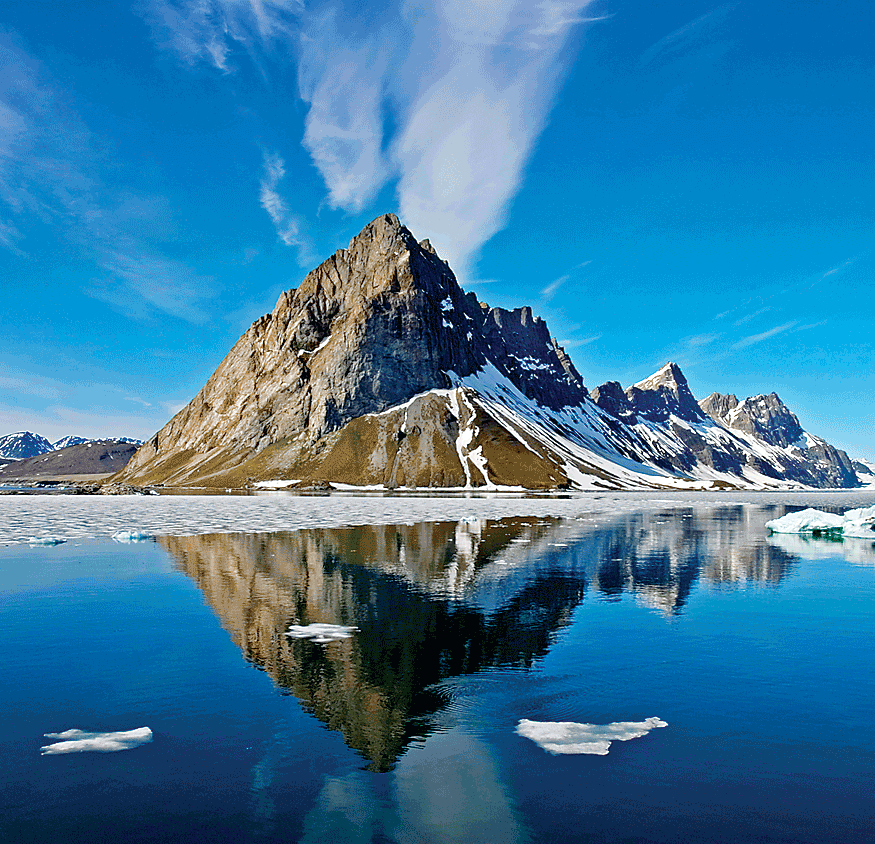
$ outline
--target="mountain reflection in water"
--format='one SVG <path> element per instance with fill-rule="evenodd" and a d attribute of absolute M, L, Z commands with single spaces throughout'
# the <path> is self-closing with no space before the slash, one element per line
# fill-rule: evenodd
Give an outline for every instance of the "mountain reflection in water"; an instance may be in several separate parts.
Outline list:
<path fill-rule="evenodd" d="M 370 770 L 389 771 L 410 742 L 435 730 L 437 714 L 449 703 L 436 685 L 448 678 L 498 666 L 526 668 L 546 654 L 557 631 L 568 625 L 587 590 L 608 601 L 629 593 L 643 605 L 673 616 L 680 613 L 699 578 L 724 585 L 757 581 L 776 586 L 799 558 L 765 539 L 762 513 L 741 505 L 703 509 L 625 515 L 607 525 L 604 518 L 574 521 L 518 519 L 304 530 L 282 534 L 232 534 L 159 538 L 159 543 L 175 556 L 179 568 L 194 580 L 244 656 L 267 673 L 368 760 Z M 286 636 L 289 625 L 317 622 L 359 627 L 354 637 L 324 646 Z"/>

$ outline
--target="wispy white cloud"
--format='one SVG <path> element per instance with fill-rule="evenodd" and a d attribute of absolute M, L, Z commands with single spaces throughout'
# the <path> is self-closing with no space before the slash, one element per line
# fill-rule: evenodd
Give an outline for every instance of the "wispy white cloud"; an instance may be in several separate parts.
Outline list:
<path fill-rule="evenodd" d="M 285 245 L 300 247 L 302 261 L 311 257 L 307 239 L 303 233 L 303 221 L 299 216 L 292 213 L 279 191 L 279 186 L 286 174 L 284 161 L 277 153 L 263 152 L 263 173 L 260 183 L 260 203 L 269 216 L 275 227 L 279 238 Z"/>
<path fill-rule="evenodd" d="M 6 393 L 14 397 L 27 396 L 57 400 L 61 395 L 63 385 L 59 381 L 32 373 L 16 373 L 12 374 L 8 373 L 0 376 L 0 393 Z"/>
<path fill-rule="evenodd" d="M 303 0 L 178 0 L 154 0 L 142 7 L 159 47 L 173 51 L 184 62 L 190 65 L 205 62 L 224 72 L 232 72 L 232 58 L 235 53 L 242 51 L 255 58 L 254 44 L 270 45 L 282 39 L 288 39 L 296 29 L 295 16 L 304 10 Z"/>
<path fill-rule="evenodd" d="M 508 208 L 521 183 L 523 171 L 573 56 L 571 35 L 594 0 L 483 0 L 393 0 L 376 19 L 350 0 L 308 5 L 270 0 L 154 0 L 148 17 L 158 40 L 190 64 L 201 62 L 227 73 L 233 52 L 244 50 L 261 66 L 260 55 L 280 61 L 283 47 L 294 46 L 301 98 L 308 104 L 303 141 L 326 185 L 328 205 L 355 213 L 365 209 L 389 182 L 395 179 L 400 217 L 415 231 L 427 235 L 465 281 L 469 279 L 479 248 L 505 225 Z"/>
<path fill-rule="evenodd" d="M 602 338 L 603 334 L 598 334 L 583 338 L 571 338 L 560 340 L 559 344 L 567 350 L 588 345 Z"/>
<path fill-rule="evenodd" d="M 664 60 L 678 57 L 700 47 L 703 42 L 711 42 L 737 3 L 728 3 L 718 7 L 675 30 L 652 45 L 641 55 L 640 65 L 648 65 L 658 60 Z"/>
<path fill-rule="evenodd" d="M 797 321 L 794 320 L 772 328 L 763 332 L 745 337 L 738 341 L 733 345 L 733 349 L 739 349 L 746 348 L 764 341 L 788 331 L 797 325 Z"/>
<path fill-rule="evenodd" d="M 205 318 L 201 307 L 214 284 L 179 261 L 162 257 L 160 243 L 150 243 L 149 234 L 160 236 L 167 231 L 165 202 L 159 197 L 137 196 L 111 185 L 103 174 L 115 166 L 79 116 L 61 99 L 58 86 L 41 65 L 10 36 L 0 32 L 0 203 L 5 206 L 8 220 L 0 220 L 0 242 L 23 257 L 29 228 L 38 223 L 47 224 L 80 255 L 99 265 L 104 275 L 88 292 L 117 305 L 122 312 L 136 314 L 159 310 L 194 322 Z"/>
<path fill-rule="evenodd" d="M 702 333 L 686 338 L 683 344 L 689 349 L 697 349 L 711 344 L 718 340 L 722 335 L 718 333 Z"/>
<path fill-rule="evenodd" d="M 84 292 L 96 299 L 106 302 L 122 313 L 136 319 L 147 319 L 157 310 L 195 324 L 207 322 L 210 315 L 208 304 L 216 282 L 210 277 L 200 276 L 184 263 L 155 255 L 119 252 L 106 254 L 103 261 L 105 276 L 94 280 Z"/>
<path fill-rule="evenodd" d="M 15 405 L 0 404 L 0 430 L 7 431 L 28 430 L 39 434 L 54 442 L 68 435 L 74 435 L 97 439 L 125 436 L 142 439 L 148 438 L 167 421 L 163 413 L 158 412 L 150 415 L 138 415 L 122 413 L 111 407 L 74 408 L 66 405 L 54 405 L 43 408 L 27 408 Z"/>
<path fill-rule="evenodd" d="M 566 274 L 556 279 L 542 289 L 540 294 L 543 299 L 547 300 L 551 299 L 562 285 L 569 280 L 570 276 Z"/>
<path fill-rule="evenodd" d="M 772 310 L 772 306 L 765 306 L 755 311 L 742 316 L 733 323 L 737 327 L 743 325 L 768 312 Z"/>

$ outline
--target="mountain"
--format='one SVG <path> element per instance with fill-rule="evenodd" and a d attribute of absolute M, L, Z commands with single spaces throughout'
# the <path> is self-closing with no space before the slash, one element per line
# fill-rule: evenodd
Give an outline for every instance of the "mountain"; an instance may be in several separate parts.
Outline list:
<path fill-rule="evenodd" d="M 273 311 L 255 321 L 234 346 L 195 398 L 139 450 L 118 478 L 119 482 L 237 488 L 261 481 L 371 485 L 382 487 L 667 488 L 830 486 L 856 482 L 856 477 L 821 467 L 843 459 L 816 447 L 781 446 L 710 416 L 695 399 L 680 368 L 671 362 L 651 377 L 624 390 L 616 381 L 599 386 L 591 395 L 568 356 L 529 308 L 492 308 L 460 288 L 453 273 L 427 240 L 419 242 L 392 214 L 374 220 L 348 245 L 307 275 L 298 288 L 282 293 Z"/>
<path fill-rule="evenodd" d="M 860 483 L 853 462 L 846 453 L 804 430 L 795 415 L 783 403 L 775 392 L 768 395 L 749 397 L 740 402 L 735 395 L 712 394 L 701 402 L 702 409 L 716 421 L 731 430 L 746 436 L 752 444 L 763 442 L 783 450 L 790 456 L 801 456 L 806 464 L 802 467 L 785 465 L 784 469 L 787 476 L 813 486 L 834 487 L 856 486 Z"/>
<path fill-rule="evenodd" d="M 57 450 L 71 446 L 99 442 L 108 442 L 133 444 L 138 446 L 142 444 L 142 440 L 125 437 L 110 438 L 102 440 L 72 436 L 68 436 L 52 444 L 52 449 Z"/>
<path fill-rule="evenodd" d="M 24 431 L 10 434 L 0 437 L 0 460 L 20 460 L 46 453 L 52 450 L 52 445 L 47 439 L 31 432 Z"/>
<path fill-rule="evenodd" d="M 871 487 L 875 487 L 875 462 L 861 459 L 852 460 L 853 467 L 860 482 L 863 486 Z"/>
<path fill-rule="evenodd" d="M 59 476 L 109 474 L 117 472 L 125 467 L 138 448 L 136 444 L 121 442 L 115 439 L 98 441 L 89 441 L 42 453 L 32 457 L 13 461 L 4 465 L 0 464 L 0 483 L 16 479 L 46 479 Z"/>
<path fill-rule="evenodd" d="M 57 450 L 71 446 L 85 444 L 95 442 L 95 440 L 76 436 L 68 436 L 52 444 L 52 449 Z"/>

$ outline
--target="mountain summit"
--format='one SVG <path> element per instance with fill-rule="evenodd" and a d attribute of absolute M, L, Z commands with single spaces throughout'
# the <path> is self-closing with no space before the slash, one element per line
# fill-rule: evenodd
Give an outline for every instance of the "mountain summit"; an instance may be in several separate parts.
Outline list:
<path fill-rule="evenodd" d="M 282 293 L 273 311 L 255 321 L 228 354 L 197 396 L 139 451 L 118 479 L 126 482 L 213 486 L 246 486 L 253 482 L 296 483 L 330 482 L 387 487 L 451 487 L 598 488 L 780 484 L 787 476 L 781 449 L 750 472 L 748 433 L 736 432 L 708 416 L 696 402 L 679 367 L 671 362 L 649 379 L 624 390 L 614 381 L 589 394 L 579 373 L 543 322 L 526 307 L 512 310 L 491 307 L 461 289 L 453 273 L 427 240 L 420 241 L 391 213 L 373 220 L 357 237 L 306 276 L 298 288 Z"/>

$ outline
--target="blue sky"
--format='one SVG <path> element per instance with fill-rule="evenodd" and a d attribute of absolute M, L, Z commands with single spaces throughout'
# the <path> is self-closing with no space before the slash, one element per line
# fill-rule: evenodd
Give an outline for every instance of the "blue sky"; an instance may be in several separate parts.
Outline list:
<path fill-rule="evenodd" d="M 0 7 L 0 267 L 4 307 L 0 314 L 0 434 L 26 428 L 47 436 L 149 436 L 197 392 L 245 327 L 380 212 L 395 211 L 419 238 L 429 237 L 466 286 L 494 306 L 532 305 L 571 353 L 589 388 L 611 378 L 628 386 L 676 359 L 700 398 L 715 390 L 745 396 L 776 390 L 807 428 L 857 456 L 875 459 L 873 316 L 875 198 L 873 77 L 875 10 L 866 2 L 643 2 L 639 0 L 387 0 L 381 4 L 274 0 L 138 0 L 134 3 L 5 1 Z"/>

